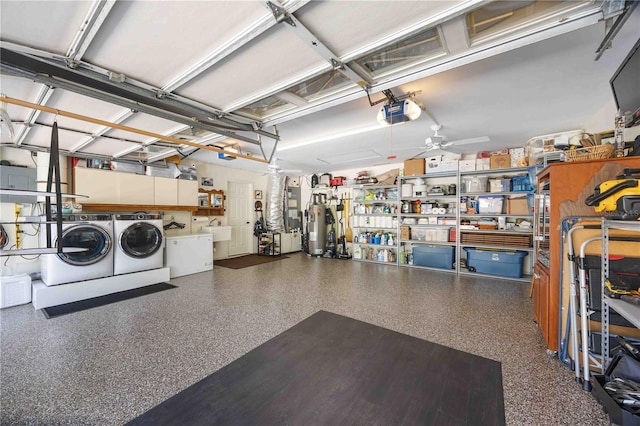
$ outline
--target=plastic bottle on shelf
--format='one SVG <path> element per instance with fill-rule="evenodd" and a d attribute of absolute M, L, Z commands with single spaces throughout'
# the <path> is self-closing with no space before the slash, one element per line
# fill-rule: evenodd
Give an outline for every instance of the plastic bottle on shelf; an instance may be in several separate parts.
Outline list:
<path fill-rule="evenodd" d="M 615 116 L 615 129 L 614 133 L 615 147 L 615 157 L 624 157 L 624 145 L 625 145 L 623 132 L 624 124 L 624 116 L 619 109 Z"/>

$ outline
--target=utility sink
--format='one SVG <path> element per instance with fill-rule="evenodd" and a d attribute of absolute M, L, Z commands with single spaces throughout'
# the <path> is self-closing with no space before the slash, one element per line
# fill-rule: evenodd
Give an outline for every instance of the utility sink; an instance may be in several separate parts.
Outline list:
<path fill-rule="evenodd" d="M 223 241 L 229 241 L 231 238 L 231 226 L 201 226 L 200 229 L 201 232 L 211 234 L 214 242 Z"/>

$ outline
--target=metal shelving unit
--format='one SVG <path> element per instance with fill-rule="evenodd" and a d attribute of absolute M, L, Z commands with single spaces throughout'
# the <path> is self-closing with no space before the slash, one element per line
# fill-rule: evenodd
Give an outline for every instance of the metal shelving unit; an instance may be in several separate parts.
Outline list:
<path fill-rule="evenodd" d="M 457 203 L 457 192 L 459 187 L 458 172 L 454 171 L 429 173 L 418 176 L 404 176 L 399 179 L 401 208 L 399 208 L 398 221 L 401 228 L 401 237 L 398 248 L 400 254 L 399 265 L 403 267 L 408 267 L 449 272 L 457 272 L 454 267 L 456 246 L 455 233 L 451 234 L 451 229 L 456 229 L 459 222 Z M 451 253 L 451 261 L 449 265 L 449 253 Z"/>
<path fill-rule="evenodd" d="M 602 353 L 603 357 L 602 368 L 603 375 L 610 359 L 609 335 L 610 337 L 610 310 L 612 309 L 626 319 L 636 327 L 640 328 L 640 305 L 633 304 L 623 300 L 611 298 L 604 293 L 605 283 L 609 276 L 609 254 L 610 230 L 615 230 L 630 231 L 634 236 L 637 235 L 637 240 L 640 244 L 640 221 L 623 221 L 602 219 L 602 226 L 601 286 L 602 302 Z"/>
<path fill-rule="evenodd" d="M 257 254 L 260 256 L 281 256 L 281 233 L 277 232 L 263 232 L 257 240 Z"/>
<path fill-rule="evenodd" d="M 87 198 L 86 196 L 70 194 L 63 194 L 61 190 L 61 183 L 59 157 L 58 127 L 55 120 L 52 129 L 46 191 L 37 191 L 14 189 L 0 189 L 0 195 L 10 195 L 43 196 L 45 199 L 45 211 L 46 221 L 42 222 L 45 226 L 46 234 L 47 247 L 41 248 L 20 249 L 6 250 L 0 250 L 0 256 L 28 255 L 49 254 L 59 254 L 73 252 L 85 251 L 85 248 L 64 247 L 60 245 L 53 247 L 51 226 L 55 224 L 57 231 L 57 235 L 62 235 L 62 198 Z M 56 213 L 55 221 L 52 215 L 52 198 L 55 198 Z"/>
<path fill-rule="evenodd" d="M 397 249 L 398 229 L 397 225 L 398 189 L 397 185 L 359 185 L 352 188 L 352 216 L 350 224 L 353 231 L 352 256 L 353 260 L 358 261 L 389 264 L 397 264 Z"/>
<path fill-rule="evenodd" d="M 389 186 L 363 185 L 352 186 L 353 204 L 351 226 L 354 230 L 353 255 L 354 260 L 396 264 L 405 267 L 411 267 L 521 281 L 530 282 L 532 275 L 528 273 L 519 278 L 468 271 L 460 262 L 463 252 L 463 247 L 473 247 L 498 251 L 526 250 L 528 259 L 527 264 L 534 264 L 535 252 L 533 245 L 534 225 L 533 214 L 513 213 L 469 213 L 460 211 L 460 197 L 493 196 L 503 196 L 505 200 L 510 197 L 530 195 L 530 191 L 509 191 L 499 192 L 477 191 L 461 191 L 464 176 L 486 176 L 487 181 L 490 176 L 508 176 L 527 175 L 529 168 L 521 168 L 495 169 L 465 172 L 452 171 L 429 173 L 417 176 L 399 176 L 397 185 Z M 410 264 L 413 247 L 449 247 L 453 249 L 455 267 L 451 269 L 445 266 L 439 267 L 416 265 Z M 521 219 L 531 222 L 531 228 L 526 230 L 508 229 L 462 229 L 461 220 L 473 220 L 488 217 L 511 223 Z M 527 236 L 527 240 L 520 243 L 470 243 L 462 242 L 461 233 L 490 237 L 492 233 L 507 237 Z M 368 240 L 362 241 L 362 234 L 375 232 L 390 233 L 393 237 L 394 245 L 372 243 Z M 395 250 L 396 255 L 392 262 L 377 260 L 376 256 L 372 259 L 362 255 L 363 250 Z M 403 184 L 418 182 L 427 187 L 424 193 L 404 193 Z M 374 195 L 367 198 L 364 191 L 381 192 L 395 191 L 396 196 L 378 198 Z M 397 214 L 391 210 L 386 213 L 372 210 L 386 205 L 397 209 Z M 413 235 L 402 235 L 403 226 L 409 226 Z M 416 204 L 420 205 L 419 213 L 413 209 Z M 433 207 L 437 207 L 438 211 L 433 214 Z M 441 187 L 434 191 L 433 186 Z M 431 210 L 424 211 L 422 206 Z M 435 249 L 436 256 L 441 254 Z M 390 223 L 385 221 L 396 219 Z"/>
<path fill-rule="evenodd" d="M 458 241 L 456 253 L 457 259 L 462 259 L 458 262 L 458 273 L 530 282 L 532 277 L 531 273 L 526 273 L 520 278 L 485 273 L 473 272 L 465 267 L 467 262 L 464 256 L 464 247 L 491 250 L 498 252 L 520 250 L 528 253 L 525 259 L 527 265 L 535 264 L 535 251 L 533 247 L 534 223 L 534 217 L 532 212 L 526 214 L 520 213 L 502 213 L 507 210 L 506 204 L 510 198 L 528 196 L 531 191 L 525 190 L 516 190 L 494 191 L 488 191 L 490 178 L 502 178 L 511 184 L 511 178 L 521 175 L 527 175 L 529 170 L 527 167 L 512 168 L 466 171 L 459 173 L 459 202 L 463 207 L 463 197 L 468 204 L 470 198 L 475 198 L 474 202 L 479 202 L 479 197 L 502 197 L 503 206 L 501 212 L 493 212 L 485 213 L 476 211 L 472 213 L 461 211 L 459 213 Z M 463 221 L 478 221 L 483 218 L 490 219 L 499 223 L 496 229 L 463 229 Z M 468 178 L 484 178 L 486 187 L 478 187 L 466 188 L 464 184 L 470 182 Z M 509 229 L 509 225 L 515 227 L 515 222 L 523 220 L 531 223 L 530 229 L 521 230 Z M 469 234 L 479 236 L 475 241 L 466 241 Z M 529 238 L 519 240 L 518 236 L 525 236 Z M 482 236 L 486 236 L 487 241 L 482 241 Z M 508 238 L 513 240 L 507 243 Z M 468 205 L 468 209 L 472 207 Z"/>

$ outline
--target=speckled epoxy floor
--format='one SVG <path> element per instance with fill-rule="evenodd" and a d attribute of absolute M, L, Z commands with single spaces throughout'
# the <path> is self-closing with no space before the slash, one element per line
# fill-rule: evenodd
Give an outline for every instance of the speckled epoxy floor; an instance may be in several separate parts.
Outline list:
<path fill-rule="evenodd" d="M 546 353 L 542 339 L 533 321 L 529 284 L 349 261 L 310 258 L 302 254 L 292 254 L 288 259 L 239 270 L 215 267 L 214 272 L 201 273 L 171 280 L 179 288 L 48 320 L 30 305 L 3 309 L 0 314 L 0 424 L 85 424 L 116 425 L 124 423 L 211 373 L 319 310 L 327 310 L 502 362 L 506 418 L 509 425 L 591 425 L 610 424 L 594 398 L 573 381 L 572 372 Z"/>

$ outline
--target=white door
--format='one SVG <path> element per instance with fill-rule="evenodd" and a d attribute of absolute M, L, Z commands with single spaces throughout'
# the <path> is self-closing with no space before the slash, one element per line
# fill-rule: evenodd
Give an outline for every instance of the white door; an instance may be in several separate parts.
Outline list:
<path fill-rule="evenodd" d="M 228 246 L 229 256 L 235 256 L 252 252 L 253 234 L 253 225 L 256 219 L 254 217 L 253 184 L 234 182 L 228 182 L 227 193 L 227 205 L 228 223 L 231 227 L 231 239 Z"/>

